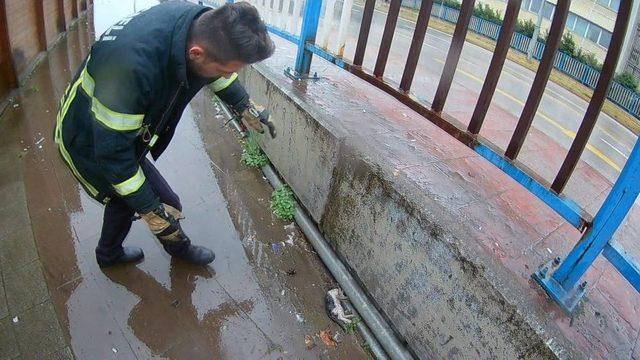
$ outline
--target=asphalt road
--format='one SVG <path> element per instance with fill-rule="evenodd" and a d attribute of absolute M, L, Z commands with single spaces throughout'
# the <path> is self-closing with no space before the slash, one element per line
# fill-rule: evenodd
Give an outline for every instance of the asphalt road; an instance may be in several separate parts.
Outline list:
<path fill-rule="evenodd" d="M 533 126 L 549 136 L 564 148 L 568 149 L 582 120 L 588 103 L 556 83 L 549 82 L 534 122 Z M 599 118 L 583 157 L 585 161 L 611 181 L 615 181 L 626 161 L 638 137 L 603 112 Z M 497 106 L 519 119 L 536 73 L 507 59 L 497 89 L 492 106 Z M 463 88 L 477 95 L 480 91 L 493 53 L 480 47 L 467 42 L 464 47 L 452 88 Z M 438 79 L 442 71 L 451 40 L 451 35 L 429 28 L 424 43 L 415 78 L 426 77 L 434 77 Z M 393 59 L 405 59 L 412 39 L 415 24 L 410 21 L 399 19 L 394 36 L 390 57 L 385 76 L 398 83 L 404 66 L 404 61 L 398 62 Z M 373 21 L 364 66 L 370 70 L 374 67 L 377 48 L 380 42 L 387 14 L 376 10 Z M 349 26 L 345 57 L 353 58 L 362 16 L 362 7 L 355 5 L 352 11 L 352 18 Z M 418 98 L 431 102 L 437 83 L 424 88 L 413 86 L 412 91 Z M 456 111 L 449 106 L 445 106 L 444 111 L 450 113 Z M 337 29 L 339 19 L 336 19 L 332 28 Z M 330 41 L 335 41 L 335 35 L 330 35 Z M 459 119 L 465 123 L 469 119 Z"/>

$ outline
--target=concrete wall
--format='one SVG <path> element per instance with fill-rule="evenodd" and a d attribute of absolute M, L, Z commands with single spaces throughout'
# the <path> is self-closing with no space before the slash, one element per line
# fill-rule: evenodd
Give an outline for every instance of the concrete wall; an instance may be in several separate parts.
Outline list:
<path fill-rule="evenodd" d="M 385 139 L 389 136 L 360 127 L 351 127 L 344 117 L 337 118 L 311 105 L 288 83 L 261 64 L 242 72 L 240 77 L 256 102 L 268 104 L 279 134 L 276 142 L 263 138 L 263 148 L 278 171 L 308 210 L 329 242 L 352 270 L 382 312 L 419 358 L 544 359 L 548 358 L 581 357 L 555 329 L 543 326 L 541 311 L 527 299 L 528 288 L 520 285 L 477 244 L 469 239 L 473 237 L 464 220 L 456 216 L 416 179 L 398 177 L 390 151 L 376 141 L 369 141 L 374 136 Z M 412 159 L 416 164 L 428 163 L 430 154 L 414 154 Z M 411 154 L 411 148 L 398 145 L 397 152 Z M 439 179 L 446 188 L 451 179 Z"/>

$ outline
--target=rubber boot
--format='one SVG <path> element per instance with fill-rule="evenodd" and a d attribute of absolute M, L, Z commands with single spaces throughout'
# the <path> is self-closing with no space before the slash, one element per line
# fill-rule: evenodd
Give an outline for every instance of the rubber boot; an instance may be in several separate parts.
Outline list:
<path fill-rule="evenodd" d="M 129 263 L 133 263 L 139 261 L 144 258 L 144 254 L 142 249 L 137 247 L 123 247 L 123 252 L 120 256 L 113 259 L 109 259 L 105 257 L 97 255 L 96 257 L 97 259 L 98 265 L 102 268 L 110 267 L 115 265 Z"/>
<path fill-rule="evenodd" d="M 215 255 L 213 251 L 205 247 L 191 244 L 190 239 L 180 230 L 178 237 L 180 240 L 172 241 L 159 238 L 159 239 L 165 250 L 172 256 L 196 265 L 206 265 L 214 261 Z"/>

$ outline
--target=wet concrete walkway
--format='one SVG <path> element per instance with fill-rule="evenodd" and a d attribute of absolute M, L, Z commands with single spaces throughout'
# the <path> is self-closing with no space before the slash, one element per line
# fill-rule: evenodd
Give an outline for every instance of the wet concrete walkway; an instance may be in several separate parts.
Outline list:
<path fill-rule="evenodd" d="M 270 188 L 257 170 L 240 165 L 241 146 L 229 128 L 221 128 L 222 119 L 216 117 L 208 94 L 202 92 L 186 110 L 174 142 L 156 165 L 181 197 L 186 217 L 182 225 L 194 242 L 212 247 L 218 256 L 210 268 L 195 267 L 172 259 L 164 252 L 143 223 L 136 221 L 126 243 L 144 248 L 145 260 L 137 266 L 124 266 L 102 271 L 95 262 L 94 250 L 102 221 L 102 207 L 83 192 L 59 159 L 51 137 L 58 102 L 66 85 L 86 54 L 91 43 L 90 25 L 84 18 L 51 53 L 0 117 L 3 138 L 0 142 L 0 280 L 0 359 L 41 359 L 70 358 L 89 359 L 136 359 L 161 358 L 184 359 L 231 359 L 368 358 L 359 338 L 348 334 L 336 348 L 326 347 L 316 335 L 325 328 L 342 333 L 324 313 L 324 293 L 336 285 L 298 229 L 275 218 L 269 210 Z M 311 351 L 304 345 L 305 334 L 314 337 L 316 345 Z"/>

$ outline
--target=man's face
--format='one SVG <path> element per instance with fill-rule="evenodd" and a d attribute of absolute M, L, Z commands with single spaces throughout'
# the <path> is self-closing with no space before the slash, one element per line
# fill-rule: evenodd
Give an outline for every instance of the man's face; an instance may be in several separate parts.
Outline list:
<path fill-rule="evenodd" d="M 235 61 L 235 60 L 225 64 L 221 64 L 214 61 L 207 57 L 202 47 L 195 45 L 189 48 L 187 56 L 190 69 L 200 76 L 206 78 L 223 77 L 227 78 L 244 67 L 246 64 L 240 61 Z"/>

